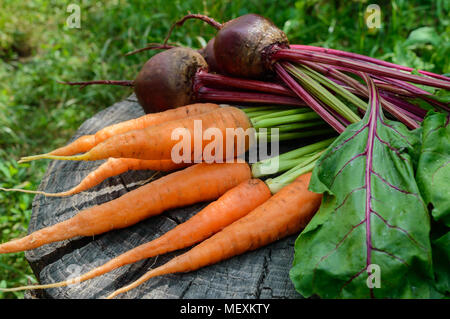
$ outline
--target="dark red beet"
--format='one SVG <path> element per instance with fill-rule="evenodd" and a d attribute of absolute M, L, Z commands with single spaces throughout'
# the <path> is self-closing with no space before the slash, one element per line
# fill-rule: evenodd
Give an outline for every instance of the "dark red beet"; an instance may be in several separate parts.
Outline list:
<path fill-rule="evenodd" d="M 193 103 L 195 98 L 193 88 L 196 72 L 203 70 L 208 70 L 208 66 L 201 54 L 189 48 L 176 47 L 157 54 L 148 60 L 144 65 L 134 81 L 125 80 L 119 81 L 105 80 L 101 80 L 78 82 L 61 82 L 70 85 L 80 85 L 82 88 L 88 85 L 99 84 L 127 86 L 132 86 L 139 102 L 146 113 L 159 112 L 169 109 Z"/>
<path fill-rule="evenodd" d="M 190 104 L 194 101 L 193 90 L 193 81 L 195 74 L 199 69 L 203 69 L 207 70 L 208 66 L 204 58 L 197 52 L 191 49 L 179 47 L 167 50 L 157 54 L 147 61 L 139 73 L 134 82 L 134 90 L 139 102 L 147 113 L 152 112 L 159 112 L 167 109 Z"/>
<path fill-rule="evenodd" d="M 216 61 L 214 50 L 214 48 L 215 38 L 212 38 L 207 44 L 204 48 L 199 49 L 198 51 L 204 58 L 208 65 L 210 73 L 211 72 L 222 73 Z"/>
<path fill-rule="evenodd" d="M 275 26 L 271 21 L 266 18 L 256 14 L 248 14 L 226 22 L 218 32 L 215 38 L 214 48 L 215 60 L 219 68 L 228 74 L 239 77 L 262 78 L 271 73 L 271 63 L 266 55 L 274 46 L 283 47 L 289 47 L 288 39 L 284 32 Z"/>

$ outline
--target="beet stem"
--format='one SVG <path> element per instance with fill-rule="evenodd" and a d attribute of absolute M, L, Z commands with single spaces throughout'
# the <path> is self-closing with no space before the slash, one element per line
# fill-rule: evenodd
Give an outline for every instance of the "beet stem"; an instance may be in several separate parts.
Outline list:
<path fill-rule="evenodd" d="M 166 45 L 170 36 L 173 31 L 175 27 L 184 25 L 182 24 L 189 19 L 199 19 L 207 23 L 212 26 L 217 30 L 221 29 L 223 25 L 222 24 L 207 16 L 200 14 L 188 14 L 178 21 L 173 24 L 169 30 L 169 31 L 162 45 Z"/>
<path fill-rule="evenodd" d="M 272 59 L 290 60 L 296 62 L 301 62 L 304 60 L 328 64 L 346 67 L 351 69 L 355 74 L 357 71 L 369 73 L 372 75 L 377 75 L 390 77 L 396 79 L 402 80 L 434 87 L 437 87 L 450 90 L 450 82 L 438 79 L 423 77 L 408 73 L 404 73 L 386 67 L 378 66 L 368 63 L 364 63 L 359 61 L 341 57 L 337 57 L 317 52 L 305 51 L 289 49 L 279 49 L 272 54 Z"/>
<path fill-rule="evenodd" d="M 175 47 L 177 46 L 164 44 L 156 43 L 151 43 L 146 45 L 148 46 L 143 48 L 128 52 L 123 56 L 128 56 L 133 55 L 137 53 L 149 50 L 165 50 L 170 49 Z"/>
<path fill-rule="evenodd" d="M 274 65 L 276 72 L 283 81 L 319 115 L 323 119 L 340 134 L 345 130 L 345 127 L 321 106 L 311 95 L 298 84 L 280 64 L 278 62 Z"/>
<path fill-rule="evenodd" d="M 385 101 L 395 106 L 402 111 L 402 113 L 406 115 L 413 120 L 417 122 L 421 122 L 423 121 L 423 117 L 420 116 L 413 113 L 403 104 L 398 103 L 398 101 L 394 99 L 392 99 L 386 96 L 383 97 Z M 382 95 L 380 92 L 380 99 Z"/>
<path fill-rule="evenodd" d="M 385 99 L 380 97 L 380 102 L 383 107 L 392 115 L 409 128 L 414 129 L 418 127 L 418 124 L 412 119 L 404 112 L 400 112 L 399 108 Z M 362 93 L 367 97 L 369 97 L 369 93 L 368 88 L 363 85 L 356 80 L 338 71 L 331 69 L 328 70 L 332 72 L 330 73 L 338 74 L 342 75 L 341 79 L 349 85 L 353 87 Z M 356 74 L 363 78 L 365 77 L 359 72 Z"/>
<path fill-rule="evenodd" d="M 430 103 L 438 106 L 442 108 L 448 112 L 450 111 L 449 107 L 444 103 L 442 103 L 433 99 L 428 96 L 430 96 L 434 95 L 429 92 L 415 86 L 409 83 L 402 81 L 390 78 L 378 76 L 374 78 L 376 78 L 380 79 L 380 80 L 399 87 L 411 93 L 413 97 L 418 97 Z"/>
<path fill-rule="evenodd" d="M 201 71 L 196 74 L 196 80 L 198 80 L 200 84 L 207 86 L 218 87 L 222 86 L 246 90 L 258 91 L 260 92 L 278 94 L 288 96 L 296 97 L 297 95 L 293 92 L 287 88 L 278 84 L 256 80 L 252 80 L 237 78 L 230 77 L 218 74 L 214 74 L 203 71 Z"/>
<path fill-rule="evenodd" d="M 314 46 L 304 45 L 295 45 L 290 45 L 291 49 L 296 49 L 314 51 L 332 55 L 345 57 L 372 63 L 375 64 L 396 69 L 410 72 L 415 69 L 408 67 L 396 64 L 378 59 L 363 55 L 355 53 L 332 49 Z M 450 78 L 446 77 L 446 76 L 422 70 L 417 70 L 417 72 L 432 77 L 446 81 L 450 81 Z"/>
<path fill-rule="evenodd" d="M 380 91 L 380 96 L 381 96 L 388 101 L 396 105 L 397 105 L 403 109 L 408 111 L 422 118 L 422 119 L 426 116 L 427 110 L 425 110 L 416 105 L 402 99 L 392 94 L 387 93 L 389 92 L 384 92 Z"/>
<path fill-rule="evenodd" d="M 333 67 L 329 66 L 321 65 L 314 63 L 309 64 L 314 68 L 320 72 L 324 72 L 352 87 L 358 91 L 365 97 L 368 97 L 368 89 L 363 85 L 355 79 L 337 70 Z M 390 113 L 400 121 L 410 128 L 417 128 L 417 123 L 408 115 L 412 114 L 409 111 L 401 113 L 398 106 L 386 100 L 385 98 L 381 97 L 380 100 L 381 105 Z M 358 71 L 357 75 L 362 76 Z M 403 112 L 405 109 L 400 108 Z"/>
<path fill-rule="evenodd" d="M 209 102 L 217 102 L 219 101 L 223 103 L 261 103 L 266 104 L 285 105 L 302 107 L 306 106 L 304 102 L 300 99 L 296 97 L 291 97 L 265 93 L 246 92 L 240 91 L 230 91 L 210 88 L 208 87 L 200 87 L 196 89 L 196 100 L 200 101 Z"/>
<path fill-rule="evenodd" d="M 312 78 L 300 69 L 300 67 L 296 67 L 290 63 L 283 62 L 284 69 L 288 71 L 305 89 L 319 100 L 323 102 L 326 106 L 333 109 L 344 118 L 353 123 L 359 122 L 361 118 L 355 114 L 352 110 L 347 107 L 345 103 L 344 103 L 329 91 L 321 84 Z M 341 118 L 335 116 L 335 117 L 342 122 Z"/>

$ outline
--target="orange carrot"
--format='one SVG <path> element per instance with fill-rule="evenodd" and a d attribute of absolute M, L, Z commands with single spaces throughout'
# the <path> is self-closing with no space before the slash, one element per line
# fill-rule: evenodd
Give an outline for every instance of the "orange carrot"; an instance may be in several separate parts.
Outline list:
<path fill-rule="evenodd" d="M 76 194 L 98 185 L 107 178 L 118 175 L 131 170 L 153 170 L 165 172 L 184 167 L 189 166 L 189 164 L 183 163 L 177 164 L 170 160 L 144 160 L 125 158 L 109 158 L 106 162 L 102 164 L 96 169 L 90 173 L 77 185 L 71 189 L 66 191 L 55 193 L 49 193 L 41 191 L 37 191 L 12 188 L 4 188 L 0 187 L 0 190 L 5 191 L 15 191 L 33 194 L 38 194 L 50 197 L 57 197 L 68 196 Z"/>
<path fill-rule="evenodd" d="M 198 103 L 168 110 L 163 112 L 147 114 L 138 118 L 125 121 L 105 127 L 92 135 L 84 135 L 67 145 L 50 152 L 51 153 L 33 156 L 37 159 L 49 154 L 53 155 L 64 156 L 72 155 L 89 151 L 93 147 L 112 136 L 135 130 L 143 129 L 150 126 L 170 121 L 176 120 L 209 112 L 219 108 L 218 104 L 206 103 Z"/>
<path fill-rule="evenodd" d="M 286 186 L 264 203 L 248 214 L 199 244 L 187 252 L 174 258 L 167 263 L 148 272 L 136 281 L 127 286 L 117 290 L 107 297 L 108 299 L 130 290 L 138 286 L 153 277 L 174 273 L 192 271 L 221 261 L 268 244 L 286 236 L 296 233 L 305 227 L 320 205 L 321 195 L 308 191 L 308 187 L 311 173 L 299 176 L 294 182 Z"/>
<path fill-rule="evenodd" d="M 244 216 L 270 198 L 271 194 L 269 189 L 265 183 L 258 179 L 250 179 L 229 190 L 217 200 L 211 203 L 187 221 L 179 225 L 160 237 L 150 242 L 141 245 L 131 250 L 124 253 L 102 265 L 78 277 L 69 280 L 51 284 L 26 286 L 6 289 L 0 287 L 0 291 L 15 291 L 27 289 L 43 289 L 59 287 L 81 282 L 99 276 L 119 267 L 145 259 L 176 250 L 188 247 L 209 237 L 233 222 Z"/>
<path fill-rule="evenodd" d="M 228 190 L 232 188 L 251 177 L 250 168 L 247 163 L 218 163 L 212 164 L 200 163 L 165 176 L 138 188 L 114 200 L 83 210 L 73 217 L 67 220 L 34 232 L 24 237 L 0 245 L 0 253 L 10 253 L 33 249 L 42 245 L 79 236 L 91 236 L 103 233 L 114 229 L 127 227 L 151 216 L 159 214 L 169 209 L 188 205 L 203 201 L 216 199 Z"/>
<path fill-rule="evenodd" d="M 252 127 L 251 123 L 247 115 L 242 111 L 235 107 L 222 107 L 217 110 L 186 118 L 162 123 L 139 130 L 135 130 L 113 136 L 94 147 L 86 153 L 79 155 L 67 156 L 43 155 L 38 158 L 45 158 L 61 160 L 96 160 L 105 159 L 110 157 L 121 158 L 133 158 L 153 160 L 171 159 L 172 148 L 181 141 L 172 138 L 172 133 L 184 128 L 188 132 L 192 151 L 194 146 L 194 129 L 195 123 L 201 123 L 202 129 L 200 139 L 200 144 L 203 150 L 207 144 L 212 142 L 203 138 L 203 133 L 210 128 L 215 128 L 220 130 L 223 138 L 222 145 L 226 145 L 227 135 L 226 130 L 230 128 L 243 128 L 237 134 L 239 138 L 245 138 L 245 145 L 247 150 L 249 138 L 243 133 L 246 129 Z M 23 158 L 19 162 L 23 162 L 36 159 L 37 158 L 32 156 Z M 227 150 L 223 150 L 224 157 L 231 157 L 225 154 Z M 238 143 L 234 143 L 236 149 Z M 231 137 L 236 140 L 236 136 Z"/>

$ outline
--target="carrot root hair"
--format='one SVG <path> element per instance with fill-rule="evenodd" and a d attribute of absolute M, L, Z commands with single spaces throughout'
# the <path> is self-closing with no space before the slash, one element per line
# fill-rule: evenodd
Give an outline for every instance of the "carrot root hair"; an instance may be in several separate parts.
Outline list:
<path fill-rule="evenodd" d="M 70 160 L 75 161 L 86 160 L 87 156 L 84 155 L 88 153 L 86 153 L 79 155 L 67 156 L 53 155 L 49 153 L 44 154 L 36 155 L 31 156 L 23 157 L 18 161 L 19 164 L 41 159 L 63 160 Z"/>
<path fill-rule="evenodd" d="M 120 294 L 124 293 L 135 288 L 150 279 L 154 277 L 160 276 L 172 273 L 173 271 L 172 269 L 168 267 L 164 267 L 165 265 L 162 266 L 148 272 L 135 281 L 128 285 L 119 289 L 118 289 L 106 297 L 106 299 L 111 299 L 115 297 Z"/>
<path fill-rule="evenodd" d="M 14 292 L 26 290 L 27 290 L 47 289 L 52 288 L 63 287 L 78 283 L 77 279 L 75 278 L 76 279 L 72 279 L 64 281 L 51 284 L 37 285 L 30 285 L 11 288 L 0 288 L 0 292 Z"/>
<path fill-rule="evenodd" d="M 31 190 L 22 189 L 12 188 L 6 188 L 0 187 L 0 191 L 13 192 L 19 192 L 23 193 L 39 195 L 43 195 L 49 197 L 62 197 L 71 195 L 72 193 L 70 190 L 65 192 L 53 193 L 49 193 L 41 191 Z"/>

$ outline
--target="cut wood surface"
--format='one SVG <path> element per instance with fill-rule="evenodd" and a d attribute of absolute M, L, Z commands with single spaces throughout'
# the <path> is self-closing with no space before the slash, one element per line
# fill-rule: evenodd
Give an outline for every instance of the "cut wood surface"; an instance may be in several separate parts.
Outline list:
<path fill-rule="evenodd" d="M 294 289 L 289 277 L 289 272 L 293 258 L 293 247 L 297 234 L 265 247 L 199 270 L 191 273 L 168 275 L 152 279 L 135 289 L 118 297 L 131 299 L 140 298 L 302 298 Z M 109 232 L 98 236 L 78 238 L 43 246 L 27 252 L 26 257 L 40 283 L 47 284 L 68 279 L 88 271 L 100 265 L 126 251 L 160 236 L 196 213 L 209 203 L 201 203 L 192 206 L 171 210 L 130 227 Z M 37 195 L 33 202 L 32 213 L 28 233 L 70 218 L 82 209 L 114 199 L 148 182 L 150 178 L 157 178 L 164 174 L 153 171 L 131 171 L 109 179 L 94 188 L 76 195 L 60 198 Z M 139 278 L 151 268 L 161 265 L 173 257 L 187 250 L 185 249 L 122 267 L 99 277 L 67 287 L 56 288 L 27 293 L 28 297 L 68 299 L 102 298 Z M 78 184 L 83 178 L 105 161 L 84 162 L 64 161 L 51 161 L 38 190 L 49 192 L 58 192 L 69 189 Z M 105 126 L 144 115 L 134 96 L 113 105 L 97 114 L 82 125 L 74 136 L 72 140 L 86 134 L 92 134 Z"/>

